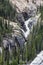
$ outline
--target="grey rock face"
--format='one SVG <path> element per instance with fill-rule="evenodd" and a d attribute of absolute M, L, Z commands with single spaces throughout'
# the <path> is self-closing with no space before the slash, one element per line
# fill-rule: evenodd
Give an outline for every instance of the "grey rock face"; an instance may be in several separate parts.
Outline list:
<path fill-rule="evenodd" d="M 33 25 L 33 22 L 29 22 L 28 26 L 29 28 L 30 30 Z"/>
<path fill-rule="evenodd" d="M 33 61 L 32 61 L 30 65 L 43 65 L 43 51 L 41 51 Z"/>
<path fill-rule="evenodd" d="M 9 41 L 5 39 L 2 41 L 3 45 L 4 48 L 8 47 L 9 42 L 7 42 Z"/>
<path fill-rule="evenodd" d="M 25 43 L 25 39 L 21 36 L 16 36 L 15 38 L 16 42 L 21 46 L 19 47 L 23 47 L 24 43 Z"/>
<path fill-rule="evenodd" d="M 17 16 L 17 20 L 22 23 L 23 22 L 25 21 L 23 16 L 22 13 L 18 13 Z"/>
<path fill-rule="evenodd" d="M 25 26 L 24 21 L 25 21 L 23 15 L 21 13 L 17 15 L 17 20 L 18 20 L 20 24 L 22 29 L 25 31 L 27 31 Z"/>
<path fill-rule="evenodd" d="M 23 16 L 25 20 L 25 21 L 29 19 L 30 17 L 27 12 L 22 12 Z"/>
<path fill-rule="evenodd" d="M 15 46 L 15 43 L 13 39 L 5 38 L 7 39 L 3 39 L 2 44 L 3 42 L 3 46 L 6 50 L 6 46 L 8 48 L 10 47 L 8 46 L 13 47 Z"/>

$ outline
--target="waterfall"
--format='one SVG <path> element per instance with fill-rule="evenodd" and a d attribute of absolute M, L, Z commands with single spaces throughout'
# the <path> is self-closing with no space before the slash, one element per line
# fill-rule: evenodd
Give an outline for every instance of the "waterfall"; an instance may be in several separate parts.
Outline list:
<path fill-rule="evenodd" d="M 41 14 L 36 15 L 34 18 L 31 19 L 30 17 L 26 22 L 25 20 L 24 24 L 25 26 L 27 31 L 26 32 L 22 29 L 21 29 L 23 33 L 25 38 L 27 38 L 30 33 L 30 28 L 29 30 L 28 24 L 31 25 L 29 23 L 31 22 L 32 23 L 31 28 L 32 29 L 33 29 L 33 25 L 36 25 L 39 17 L 40 17 Z"/>
<path fill-rule="evenodd" d="M 29 36 L 30 30 L 28 26 L 29 22 L 31 18 L 26 21 L 24 22 L 26 23 L 24 23 L 27 31 L 26 32 L 22 29 L 21 29 L 23 33 L 25 38 L 27 38 L 28 34 Z"/>

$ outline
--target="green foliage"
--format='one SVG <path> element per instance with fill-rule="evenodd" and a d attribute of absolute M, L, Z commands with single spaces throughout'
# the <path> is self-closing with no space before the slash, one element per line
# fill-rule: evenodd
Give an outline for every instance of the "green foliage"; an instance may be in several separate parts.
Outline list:
<path fill-rule="evenodd" d="M 16 11 L 15 7 L 14 10 L 9 3 L 9 0 L 2 0 L 4 1 L 1 0 L 0 5 L 0 16 L 1 16 L 5 18 L 9 18 L 10 20 L 14 20 L 15 15 Z"/>
<path fill-rule="evenodd" d="M 33 27 L 33 31 L 34 32 L 30 33 L 30 36 L 25 47 L 24 45 L 22 50 L 21 48 L 22 53 L 21 51 L 21 54 L 20 51 L 19 45 L 16 50 L 16 48 L 12 50 L 15 50 L 11 52 L 14 54 L 12 54 L 14 58 L 12 59 L 12 63 L 9 65 L 18 65 L 19 64 L 19 60 L 20 61 L 20 65 L 22 65 L 26 63 L 23 61 L 27 60 L 28 61 L 34 59 L 34 58 L 38 52 L 39 53 L 42 49 L 43 51 L 43 25 L 41 23 L 39 28 L 38 25 L 35 27 Z M 12 32 L 12 28 L 9 23 L 9 21 L 9 19 L 7 24 L 7 20 L 4 20 L 4 18 L 10 19 L 10 20 L 14 20 L 15 16 L 16 10 L 11 7 L 9 3 L 9 0 L 0 0 L 0 16 L 4 17 L 2 18 L 0 18 L 0 43 L 2 41 L 4 35 L 5 37 L 6 34 L 10 34 Z M 40 6 L 41 18 L 43 21 L 43 7 Z M 9 53 L 7 57 L 7 62 L 5 63 L 9 64 Z M 0 65 L 2 62 L 2 57 L 0 55 Z M 22 60 L 21 62 L 20 59 L 20 54 L 22 55 Z M 0 45 L 1 45 L 2 44 L 0 44 Z"/>
<path fill-rule="evenodd" d="M 5 20 L 2 18 L 0 18 L 0 30 L 1 32 L 5 31 L 7 33 L 10 33 L 9 29 L 10 30 L 12 30 L 12 28 L 9 23 L 10 21 L 9 20 Z M 8 32 L 7 31 L 8 30 Z"/>
<path fill-rule="evenodd" d="M 0 64 L 2 65 L 2 54 L 0 52 Z"/>
<path fill-rule="evenodd" d="M 26 62 L 21 60 L 20 61 L 20 65 L 26 64 Z"/>
<path fill-rule="evenodd" d="M 41 16 L 41 20 L 43 20 L 43 6 L 40 6 L 40 10 Z"/>
<path fill-rule="evenodd" d="M 12 28 L 9 23 L 10 22 L 6 20 L 6 21 L 2 18 L 0 16 L 0 43 L 2 40 L 4 35 L 5 36 L 7 35 L 5 34 L 10 34 L 12 32 Z"/>
<path fill-rule="evenodd" d="M 18 60 L 14 59 L 13 58 L 12 65 L 18 65 L 17 61 Z"/>
<path fill-rule="evenodd" d="M 35 27 L 33 28 L 33 32 L 31 33 L 30 34 L 27 44 L 27 59 L 28 61 L 34 59 L 34 58 L 38 52 L 39 53 L 42 49 L 43 51 L 43 23 L 41 21 L 40 27 L 38 26 L 39 24 Z"/>

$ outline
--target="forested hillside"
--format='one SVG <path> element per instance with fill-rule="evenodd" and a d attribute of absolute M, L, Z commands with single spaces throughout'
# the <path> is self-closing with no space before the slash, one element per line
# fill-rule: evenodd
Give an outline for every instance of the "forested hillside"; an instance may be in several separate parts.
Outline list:
<path fill-rule="evenodd" d="M 6 18 L 6 19 L 9 18 L 10 20 L 14 20 L 15 16 L 16 9 L 14 7 L 14 10 L 10 4 L 9 5 L 9 0 L 0 0 L 0 16 Z"/>
<path fill-rule="evenodd" d="M 28 7 L 26 4 L 27 8 L 24 9 L 22 13 L 20 10 L 19 14 L 17 11 L 15 5 L 14 8 L 12 7 L 10 2 L 8 1 L 10 0 L 0 0 L 0 65 L 27 65 L 28 64 L 29 65 L 32 60 L 36 57 L 39 52 L 43 50 L 43 6 L 41 6 L 39 7 L 38 5 L 38 8 L 34 2 L 32 3 L 33 2 L 29 2 L 29 0 L 26 1 L 27 4 L 28 2 Z M 22 2 L 24 6 L 25 5 L 24 1 L 21 0 L 21 2 L 18 1 L 16 1 L 17 5 L 19 3 L 17 2 L 21 3 Z M 38 17 L 38 14 L 40 14 L 42 15 Z M 18 5 L 19 7 L 20 5 L 21 4 Z M 30 3 L 30 8 L 29 6 Z M 22 9 L 21 7 L 20 9 Z"/>

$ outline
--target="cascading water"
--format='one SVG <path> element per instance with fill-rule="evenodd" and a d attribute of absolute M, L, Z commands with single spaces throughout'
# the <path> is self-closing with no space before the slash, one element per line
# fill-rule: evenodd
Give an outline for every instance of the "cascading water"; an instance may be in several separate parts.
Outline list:
<path fill-rule="evenodd" d="M 30 26 L 32 30 L 33 29 L 33 25 L 36 25 L 39 17 L 40 17 L 40 14 L 39 14 L 37 15 L 32 19 L 30 17 L 28 20 L 24 22 L 25 27 L 27 31 L 25 31 L 22 29 L 21 29 L 23 33 L 25 38 L 27 38 L 30 33 L 30 29 L 28 25 L 29 24 Z M 29 23 L 31 23 L 30 25 Z"/>
<path fill-rule="evenodd" d="M 16 35 L 16 37 L 18 41 L 20 44 L 24 44 L 25 42 L 25 41 L 30 33 L 31 28 L 32 30 L 33 24 L 36 24 L 39 17 L 40 17 L 40 13 L 39 15 L 36 15 L 37 8 L 34 6 L 33 6 L 32 2 L 30 5 L 29 3 L 29 8 L 30 12 L 28 11 L 25 12 L 25 14 L 21 13 L 18 13 L 18 14 L 17 18 L 21 26 L 20 30 L 21 30 L 23 35 L 19 36 L 20 35 Z M 9 45 L 9 50 L 10 52 L 10 47 L 12 46 L 13 42 L 12 43 L 10 39 L 10 42 L 8 38 L 8 41 L 4 40 L 3 44 L 4 42 L 4 48 L 8 47 L 7 46 L 8 43 Z M 15 28 L 16 24 L 15 26 L 14 22 L 10 22 L 10 26 L 11 24 L 15 30 Z M 15 31 L 13 34 L 14 37 L 15 33 Z M 13 41 L 15 40 L 11 40 Z M 11 46 L 10 45 L 11 42 Z M 23 17 L 23 15 L 24 15 L 24 16 Z M 26 16 L 25 17 L 25 15 L 26 15 Z M 31 18 L 32 17 L 34 18 Z M 24 21 L 24 19 L 25 19 L 25 20 Z M 14 43 L 15 43 L 16 42 L 14 42 Z M 14 45 L 13 44 L 13 46 L 14 46 Z"/>
<path fill-rule="evenodd" d="M 27 31 L 26 32 L 22 29 L 21 29 L 23 33 L 25 38 L 27 38 L 28 34 L 29 36 L 30 30 L 28 26 L 30 19 L 26 20 L 28 21 L 24 21 L 26 22 L 24 23 Z"/>

